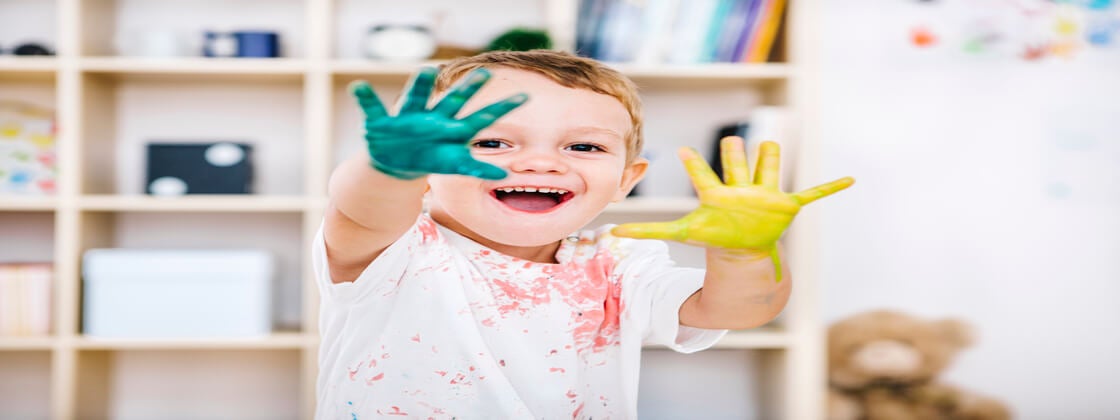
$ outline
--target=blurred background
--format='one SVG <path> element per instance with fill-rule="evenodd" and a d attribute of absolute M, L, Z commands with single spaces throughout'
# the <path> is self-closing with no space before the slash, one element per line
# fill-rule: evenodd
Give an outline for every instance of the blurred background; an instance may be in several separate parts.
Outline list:
<path fill-rule="evenodd" d="M 912 411 L 935 404 L 947 418 L 1000 418 L 1001 410 L 1021 419 L 1120 419 L 1120 361 L 1120 155 L 1120 7 L 1110 0 L 565 0 L 393 1 L 341 0 L 0 0 L 0 419 L 311 418 L 315 395 L 318 300 L 310 267 L 310 241 L 323 215 L 326 179 L 336 163 L 362 150 L 359 111 L 345 90 L 351 80 L 369 80 L 388 102 L 417 67 L 493 49 L 556 48 L 603 60 L 638 82 L 643 97 L 650 173 L 630 199 L 609 208 L 595 223 L 676 219 L 697 204 L 674 149 L 686 144 L 711 157 L 722 134 L 782 143 L 784 188 L 795 191 L 848 175 L 858 180 L 853 188 L 804 208 L 786 239 L 796 289 L 789 307 L 774 324 L 731 334 L 713 350 L 687 356 L 652 348 L 645 350 L 639 396 L 641 418 L 836 419 L 876 410 L 863 396 L 888 389 Z M 672 246 L 681 265 L 703 265 L 702 250 Z M 954 391 L 928 398 L 929 385 L 950 384 Z M 895 310 L 903 321 L 875 312 Z"/>

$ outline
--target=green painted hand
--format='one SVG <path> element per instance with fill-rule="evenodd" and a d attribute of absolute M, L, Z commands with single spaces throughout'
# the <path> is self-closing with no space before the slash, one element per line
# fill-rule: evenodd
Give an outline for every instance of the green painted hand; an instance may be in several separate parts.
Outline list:
<path fill-rule="evenodd" d="M 682 218 L 671 222 L 622 224 L 611 230 L 617 236 L 671 240 L 701 246 L 735 251 L 750 255 L 768 255 L 778 266 L 777 243 L 802 206 L 846 188 L 854 183 L 853 178 L 847 177 L 793 194 L 785 193 L 779 190 L 780 158 L 779 146 L 771 141 L 760 144 L 760 158 L 755 170 L 755 177 L 751 180 L 742 138 L 728 137 L 721 141 L 721 158 L 725 174 L 725 183 L 721 181 L 703 158 L 694 149 L 682 148 L 679 153 L 700 198 L 700 207 Z M 779 266 L 777 271 L 779 281 L 781 271 Z"/>
<path fill-rule="evenodd" d="M 373 167 L 386 174 L 401 179 L 414 179 L 430 174 L 455 174 L 472 176 L 484 179 L 503 179 L 507 174 L 499 167 L 475 160 L 471 155 L 468 144 L 474 135 L 526 101 L 527 95 L 519 94 L 487 106 L 461 119 L 454 118 L 465 104 L 491 77 L 486 69 L 476 69 L 450 89 L 446 96 L 429 110 L 427 106 L 438 71 L 428 66 L 417 73 L 407 88 L 404 103 L 396 116 L 390 116 L 368 83 L 360 81 L 353 84 L 351 90 L 365 114 L 365 137 Z"/>

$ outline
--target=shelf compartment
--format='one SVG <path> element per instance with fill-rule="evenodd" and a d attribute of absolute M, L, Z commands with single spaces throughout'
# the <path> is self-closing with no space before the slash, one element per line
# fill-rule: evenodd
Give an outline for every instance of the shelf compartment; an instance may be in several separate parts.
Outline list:
<path fill-rule="evenodd" d="M 419 24 L 429 26 L 440 44 L 447 43 L 463 48 L 480 49 L 503 32 L 514 27 L 547 28 L 547 8 L 552 1 L 547 2 L 516 0 L 478 0 L 469 2 L 429 1 L 401 3 L 382 0 L 327 0 L 334 6 L 327 27 L 331 28 L 333 57 L 356 58 L 365 56 L 363 48 L 365 36 L 372 27 L 383 24 Z"/>
<path fill-rule="evenodd" d="M 110 248 L 139 249 L 210 249 L 259 249 L 268 252 L 275 260 L 270 306 L 273 331 L 285 331 L 302 330 L 302 301 L 305 245 L 310 240 L 303 237 L 303 214 L 287 212 L 192 212 L 184 211 L 90 210 L 81 211 L 79 222 L 81 227 L 79 260 L 89 249 Z M 281 343 L 290 335 L 278 334 Z"/>
<path fill-rule="evenodd" d="M 766 349 L 751 350 L 729 349 L 710 349 L 698 353 L 682 354 L 667 350 L 645 350 L 643 354 L 638 395 L 639 417 L 682 418 L 695 418 L 695 405 L 680 403 L 684 401 L 702 401 L 713 408 L 709 415 L 721 418 L 778 419 L 791 418 L 779 412 L 782 399 L 774 397 L 775 392 L 785 380 L 783 351 Z M 699 386 L 695 384 L 719 384 L 719 387 Z"/>
<path fill-rule="evenodd" d="M 174 197 L 166 197 L 131 195 L 86 195 L 79 198 L 79 208 L 89 211 L 150 212 L 275 212 L 283 213 L 304 211 L 308 206 L 308 199 L 301 196 L 222 195 L 190 195 Z"/>
<path fill-rule="evenodd" d="M 196 350 L 182 351 L 171 349 L 165 351 L 84 349 L 78 352 L 76 418 L 165 418 L 170 412 L 181 418 L 243 418 L 294 419 L 299 418 L 301 368 L 302 350 Z"/>
<path fill-rule="evenodd" d="M 145 189 L 147 143 L 202 143 L 231 142 L 246 143 L 252 146 L 251 154 L 253 193 L 263 195 L 298 195 L 303 193 L 305 160 L 303 101 L 304 93 L 302 82 L 281 84 L 269 83 L 242 83 L 225 80 L 190 80 L 178 81 L 117 78 L 100 74 L 85 73 L 82 79 L 83 112 L 79 135 L 81 165 L 80 190 L 83 194 L 142 195 Z"/>
<path fill-rule="evenodd" d="M 174 38 L 178 45 L 178 54 L 186 56 L 201 56 L 205 30 L 233 31 L 242 30 L 265 30 L 279 33 L 281 57 L 306 57 L 305 35 L 307 22 L 308 2 L 297 0 L 269 1 L 175 0 L 150 1 L 146 0 L 87 0 L 81 2 L 81 42 L 79 54 L 85 56 L 134 56 L 143 54 L 140 40 L 146 37 Z"/>
<path fill-rule="evenodd" d="M 79 60 L 79 66 L 86 73 L 136 80 L 168 81 L 183 80 L 252 81 L 288 81 L 295 82 L 301 80 L 308 68 L 307 61 L 297 59 L 217 58 L 196 57 L 192 58 L 143 58 L 121 57 L 87 57 Z"/>
<path fill-rule="evenodd" d="M 34 349 L 25 349 L 18 351 L 0 351 L 0 384 L 0 417 L 7 419 L 45 419 L 50 417 L 51 375 L 51 352 Z M 0 338 L 0 343 L 5 339 Z"/>
<path fill-rule="evenodd" d="M 313 343 L 315 337 L 306 334 L 295 332 L 281 332 L 265 337 L 232 338 L 212 339 L 116 339 L 80 337 L 74 341 L 75 347 L 85 350 L 271 350 L 292 350 L 305 348 Z"/>
<path fill-rule="evenodd" d="M 54 223 L 55 214 L 51 212 L 35 211 L 9 211 L 0 213 L 0 227 L 4 240 L 0 241 L 0 263 L 48 263 L 54 260 L 54 252 L 55 228 Z"/>

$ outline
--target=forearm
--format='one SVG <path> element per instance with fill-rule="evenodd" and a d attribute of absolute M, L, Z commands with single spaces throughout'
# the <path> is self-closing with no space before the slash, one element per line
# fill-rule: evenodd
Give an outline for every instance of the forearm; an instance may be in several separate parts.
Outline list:
<path fill-rule="evenodd" d="M 778 251 L 782 272 L 781 281 L 776 281 L 776 266 L 769 255 L 714 248 L 708 248 L 706 260 L 707 266 L 703 288 L 687 299 L 680 309 L 680 324 L 699 328 L 718 329 L 742 329 L 760 326 L 776 318 L 788 301 L 792 288 L 792 278 L 782 256 L 783 252 L 779 245 Z"/>
<path fill-rule="evenodd" d="M 370 167 L 368 156 L 360 156 L 350 159 L 339 165 L 332 174 L 328 187 L 330 202 L 324 216 L 323 232 L 332 282 L 354 281 L 372 261 L 385 249 L 404 234 L 414 223 L 421 210 L 426 177 L 408 181 L 389 177 Z"/>
<path fill-rule="evenodd" d="M 389 234 L 394 240 L 406 231 L 415 221 L 422 209 L 422 201 L 426 186 L 426 178 L 422 177 L 414 180 L 403 180 L 386 175 L 371 167 L 369 155 L 361 154 L 345 161 L 334 170 L 328 183 L 328 194 L 333 208 L 354 223 L 373 232 Z"/>

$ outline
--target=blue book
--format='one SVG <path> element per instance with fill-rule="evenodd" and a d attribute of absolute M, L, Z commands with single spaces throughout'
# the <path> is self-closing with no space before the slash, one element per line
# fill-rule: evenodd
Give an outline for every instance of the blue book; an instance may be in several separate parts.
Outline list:
<path fill-rule="evenodd" d="M 738 61 L 735 55 L 735 51 L 740 38 L 746 25 L 746 21 L 750 6 L 751 0 L 735 0 L 728 14 L 724 20 L 722 31 L 721 31 L 715 54 L 712 61 L 717 62 L 733 62 Z"/>

